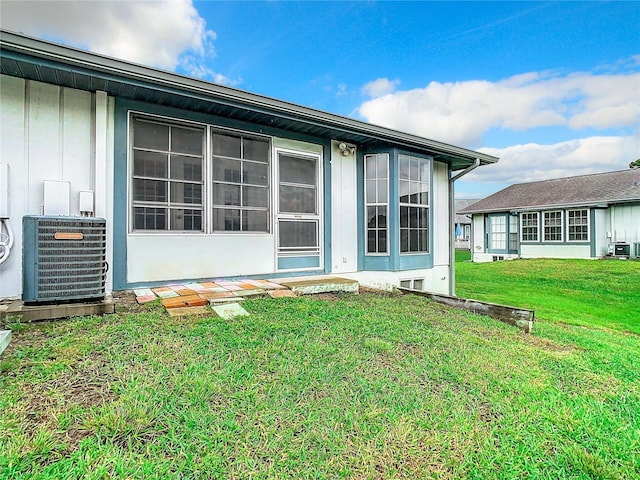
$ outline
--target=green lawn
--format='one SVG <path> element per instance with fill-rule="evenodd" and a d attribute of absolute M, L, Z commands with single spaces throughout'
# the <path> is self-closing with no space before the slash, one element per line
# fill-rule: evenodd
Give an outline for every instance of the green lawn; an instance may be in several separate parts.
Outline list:
<path fill-rule="evenodd" d="M 488 263 L 473 263 L 469 261 L 470 255 L 469 251 L 456 251 L 456 292 L 458 296 L 527 308 L 535 310 L 536 318 L 578 325 L 609 328 L 640 334 L 640 261 L 618 260 L 568 260 L 546 259 L 504 261 Z"/>
<path fill-rule="evenodd" d="M 172 319 L 156 303 L 110 316 L 73 319 L 36 325 L 16 325 L 13 343 L 0 359 L 0 477 L 32 479 L 103 478 L 233 478 L 512 479 L 640 479 L 640 337 L 610 330 L 592 329 L 541 321 L 531 335 L 489 318 L 451 309 L 420 297 L 365 293 L 332 298 L 258 299 L 243 303 L 252 316 L 226 321 L 211 317 Z"/>

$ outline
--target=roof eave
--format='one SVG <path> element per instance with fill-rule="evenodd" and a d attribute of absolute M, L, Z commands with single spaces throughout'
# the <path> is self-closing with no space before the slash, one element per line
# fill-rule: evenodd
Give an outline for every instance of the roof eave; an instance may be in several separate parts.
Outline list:
<path fill-rule="evenodd" d="M 630 203 L 640 203 L 640 198 L 635 199 L 619 199 L 595 201 L 555 204 L 521 206 L 503 207 L 490 209 L 484 208 L 485 209 L 464 210 L 457 212 L 464 214 L 475 214 L 501 212 L 523 212 L 535 210 L 547 210 L 565 208 L 578 208 L 582 207 L 587 208 L 606 208 L 611 205 Z"/>
<path fill-rule="evenodd" d="M 498 162 L 497 157 L 384 127 L 256 94 L 188 77 L 182 75 L 96 54 L 0 29 L 0 46 L 5 49 L 31 56 L 118 76 L 127 79 L 139 81 L 235 102 L 255 108 L 267 109 L 277 114 L 298 118 L 300 121 L 321 123 L 332 128 L 347 130 L 382 140 L 436 152 L 445 156 L 472 161 L 479 158 L 481 166 Z"/>

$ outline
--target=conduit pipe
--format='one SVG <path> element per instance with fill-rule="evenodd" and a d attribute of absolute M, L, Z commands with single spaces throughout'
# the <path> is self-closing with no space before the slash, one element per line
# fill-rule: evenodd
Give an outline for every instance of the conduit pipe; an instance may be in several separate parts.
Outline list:
<path fill-rule="evenodd" d="M 475 169 L 481 164 L 480 159 L 476 158 L 473 164 L 463 170 L 455 176 L 451 175 L 449 179 L 449 228 L 450 248 L 449 271 L 449 293 L 452 297 L 456 295 L 455 290 L 455 232 L 454 226 L 455 222 L 455 207 L 454 186 L 454 182 Z"/>
<path fill-rule="evenodd" d="M 9 258 L 14 241 L 14 237 L 9 218 L 2 218 L 0 226 L 0 266 Z M 3 228 L 7 233 L 5 234 L 2 233 Z M 3 239 L 6 235 L 6 240 Z"/>

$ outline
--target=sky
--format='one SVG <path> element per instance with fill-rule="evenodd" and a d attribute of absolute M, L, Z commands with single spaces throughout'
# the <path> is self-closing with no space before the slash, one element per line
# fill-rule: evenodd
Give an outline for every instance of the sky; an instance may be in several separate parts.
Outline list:
<path fill-rule="evenodd" d="M 303 2 L 281 1 L 224 2 L 179 0 L 137 1 L 1 1 L 0 26 L 6 29 L 283 100 L 498 156 L 498 164 L 479 168 L 456 182 L 456 198 L 481 198 L 514 183 L 625 169 L 640 153 L 640 1 L 490 2 Z"/>

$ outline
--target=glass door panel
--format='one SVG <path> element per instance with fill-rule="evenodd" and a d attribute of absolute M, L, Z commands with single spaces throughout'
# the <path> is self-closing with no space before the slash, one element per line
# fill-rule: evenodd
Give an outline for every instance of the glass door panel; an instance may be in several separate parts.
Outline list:
<path fill-rule="evenodd" d="M 321 209 L 321 200 L 318 193 L 320 186 L 320 156 L 306 154 L 277 151 L 278 178 L 277 245 L 277 262 L 279 270 L 295 270 L 316 269 L 320 266 L 321 249 L 320 242 L 322 228 L 320 215 Z"/>

